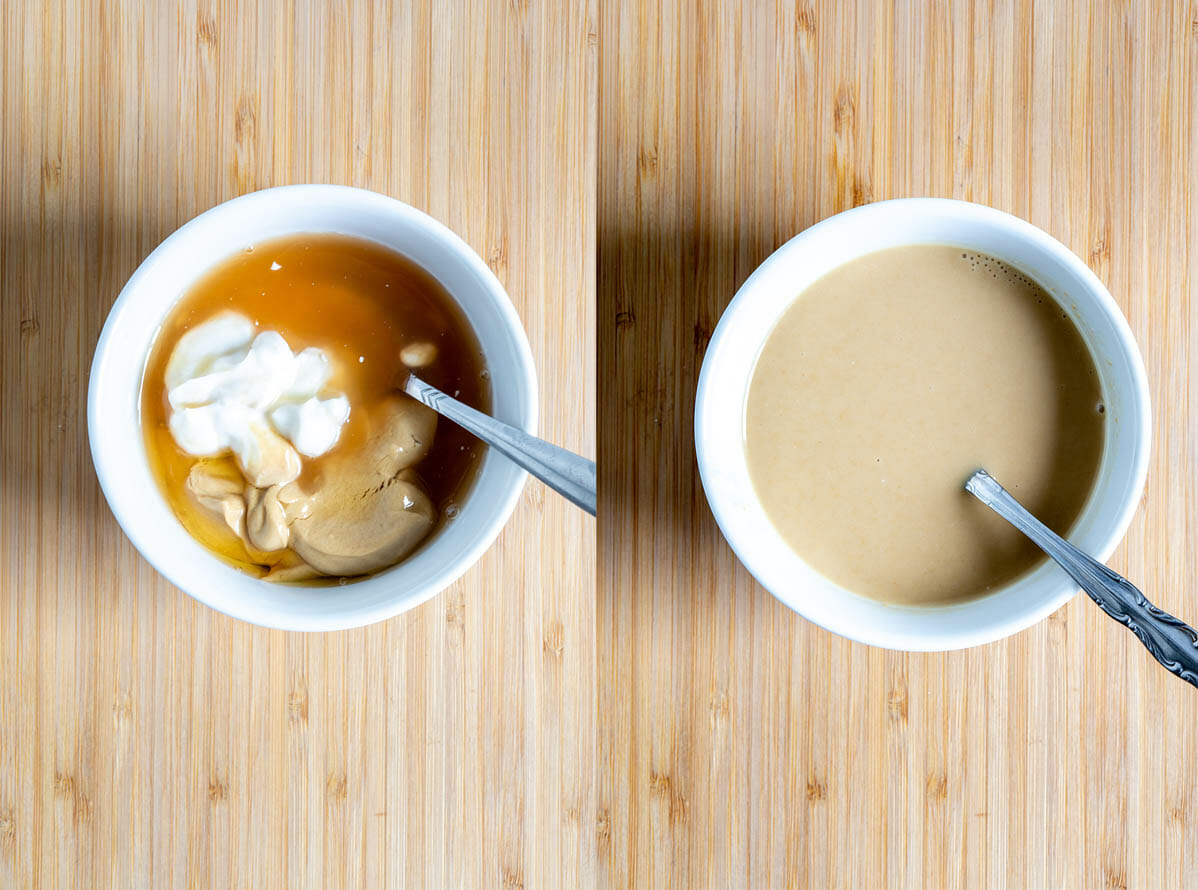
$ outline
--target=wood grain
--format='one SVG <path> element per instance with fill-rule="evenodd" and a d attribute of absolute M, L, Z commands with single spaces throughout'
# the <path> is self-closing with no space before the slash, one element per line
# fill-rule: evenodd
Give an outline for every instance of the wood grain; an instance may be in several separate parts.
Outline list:
<path fill-rule="evenodd" d="M 1143 348 L 1155 404 L 1154 456 L 1143 506 L 1113 563 L 1169 611 L 1198 621 L 1198 440 L 1193 289 L 1198 277 L 1198 5 L 1178 2 L 774 2 L 605 2 L 600 9 L 598 227 L 601 488 L 598 611 L 600 880 L 618 887 L 1198 887 L 1198 698 L 1083 597 L 1008 641 L 962 652 L 918 656 L 867 648 L 813 627 L 776 602 L 739 566 L 711 519 L 695 469 L 692 440 L 693 390 L 708 337 L 739 284 L 776 246 L 822 217 L 866 201 L 913 195 L 949 196 L 992 204 L 1046 228 L 1090 263 L 1122 305 Z"/>
<path fill-rule="evenodd" d="M 238 623 L 197 604 L 159 578 L 125 540 L 100 495 L 87 450 L 84 405 L 92 349 L 109 306 L 140 260 L 169 232 L 203 209 L 248 190 L 296 181 L 338 182 L 374 189 L 422 207 L 463 235 L 504 281 L 527 327 L 541 380 L 543 434 L 573 450 L 594 454 L 595 38 L 588 4 L 177 2 L 56 1 L 0 4 L 0 679 L 0 886 L 305 886 L 520 887 L 593 885 L 595 841 L 594 522 L 534 482 L 495 546 L 463 580 L 423 607 L 377 627 L 326 635 L 285 634 Z"/>

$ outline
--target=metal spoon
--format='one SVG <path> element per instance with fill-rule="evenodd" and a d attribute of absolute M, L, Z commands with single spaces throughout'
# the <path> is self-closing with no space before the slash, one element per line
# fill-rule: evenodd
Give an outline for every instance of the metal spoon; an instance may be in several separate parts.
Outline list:
<path fill-rule="evenodd" d="M 1170 671 L 1193 685 L 1198 686 L 1198 631 L 1150 603 L 1136 587 L 1119 575 L 1059 537 L 1040 522 L 983 469 L 979 469 L 967 481 L 965 489 L 1013 525 L 1061 566 L 1105 613 L 1131 630 L 1155 658 Z"/>
<path fill-rule="evenodd" d="M 590 514 L 596 516 L 597 500 L 595 463 L 493 418 L 462 403 L 420 379 L 414 374 L 410 374 L 404 386 L 405 393 L 421 402 L 482 440 Z"/>

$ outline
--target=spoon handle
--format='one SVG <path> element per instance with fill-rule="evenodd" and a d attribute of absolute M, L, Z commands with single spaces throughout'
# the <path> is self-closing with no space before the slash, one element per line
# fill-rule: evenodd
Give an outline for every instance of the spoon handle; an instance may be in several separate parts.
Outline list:
<path fill-rule="evenodd" d="M 980 469 L 966 482 L 966 490 L 1017 528 L 1060 565 L 1105 613 L 1131 630 L 1149 651 L 1167 670 L 1198 687 L 1198 632 L 1179 619 L 1155 606 L 1130 582 L 1064 540 L 1041 523 L 985 471 Z"/>
<path fill-rule="evenodd" d="M 597 507 L 596 471 L 594 462 L 538 438 L 476 410 L 451 397 L 412 374 L 404 386 L 405 392 L 482 440 L 594 517 Z"/>

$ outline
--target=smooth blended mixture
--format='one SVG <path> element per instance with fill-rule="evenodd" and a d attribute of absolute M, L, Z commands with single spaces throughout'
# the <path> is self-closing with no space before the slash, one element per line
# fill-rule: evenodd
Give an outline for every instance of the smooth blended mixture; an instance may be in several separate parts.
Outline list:
<path fill-rule="evenodd" d="M 990 257 L 947 246 L 919 245 L 878 251 L 838 267 L 803 292 L 771 332 L 754 369 L 745 416 L 745 439 L 751 479 L 769 518 L 789 545 L 812 567 L 844 588 L 880 600 L 914 605 L 939 603 L 981 595 L 1030 570 L 1044 558 L 1038 549 L 963 490 L 964 482 L 977 467 L 984 467 L 1049 527 L 1065 535 L 1079 516 L 1092 489 L 1103 451 L 1105 410 L 1093 359 L 1072 321 L 1052 297 L 1022 274 Z"/>

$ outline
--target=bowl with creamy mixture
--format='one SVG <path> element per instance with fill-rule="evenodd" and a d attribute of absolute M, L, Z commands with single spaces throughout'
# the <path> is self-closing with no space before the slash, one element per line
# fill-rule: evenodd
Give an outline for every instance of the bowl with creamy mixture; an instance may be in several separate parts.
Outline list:
<path fill-rule="evenodd" d="M 940 650 L 979 644 L 1016 632 L 1054 611 L 1078 590 L 1075 584 L 1032 545 L 963 491 L 964 480 L 983 465 L 1051 527 L 1097 557 L 1107 559 L 1127 528 L 1143 489 L 1149 451 L 1149 400 L 1142 360 L 1122 313 L 1096 276 L 1064 246 L 1025 221 L 977 204 L 935 199 L 904 199 L 864 206 L 821 222 L 784 245 L 746 281 L 721 319 L 705 357 L 696 400 L 696 448 L 703 485 L 717 522 L 741 561 L 767 589 L 805 617 L 846 637 L 899 650 Z"/>
<path fill-rule="evenodd" d="M 199 600 L 237 618 L 284 629 L 329 630 L 357 626 L 390 617 L 431 597 L 465 572 L 498 535 L 522 491 L 526 474 L 400 391 L 408 371 L 519 428 L 536 432 L 536 383 L 528 341 L 512 304 L 487 265 L 457 236 L 423 213 L 385 196 L 346 187 L 307 185 L 263 190 L 222 204 L 191 221 L 163 242 L 132 276 L 110 313 L 96 350 L 89 389 L 89 434 L 97 474 L 113 512 L 136 547 L 168 579 Z"/>

